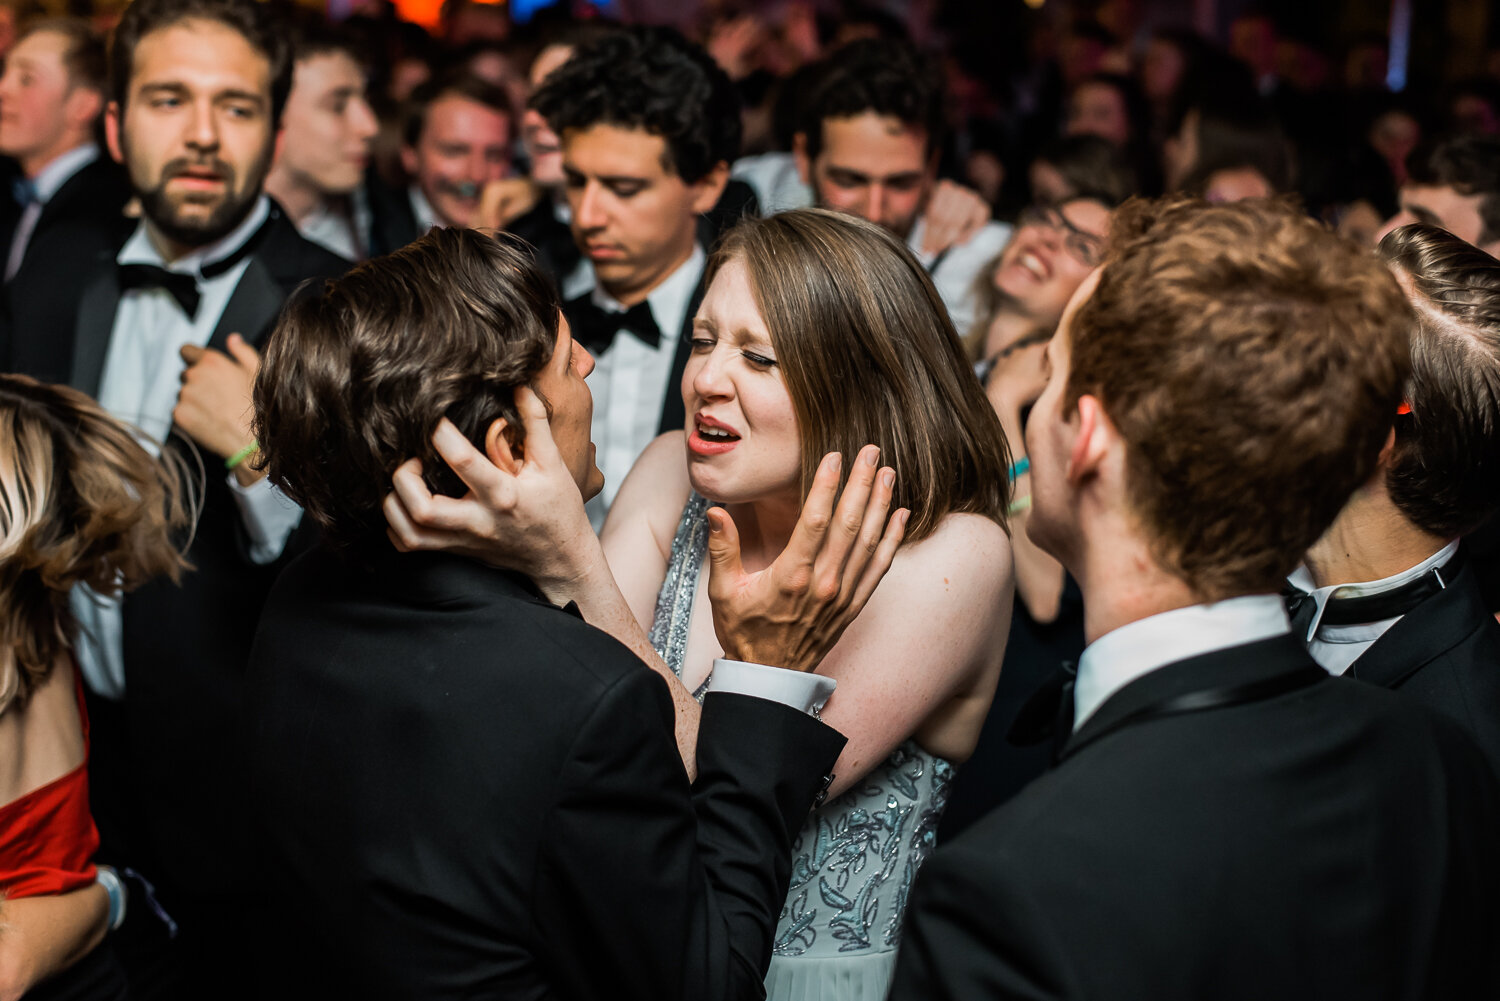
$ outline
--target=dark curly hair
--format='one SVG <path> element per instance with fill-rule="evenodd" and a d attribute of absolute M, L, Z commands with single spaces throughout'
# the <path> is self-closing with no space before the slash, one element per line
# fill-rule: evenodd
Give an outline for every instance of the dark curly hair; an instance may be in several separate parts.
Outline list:
<path fill-rule="evenodd" d="M 664 139 L 670 161 L 666 166 L 688 184 L 698 182 L 719 164 L 732 162 L 739 154 L 741 127 L 739 102 L 729 78 L 702 49 L 673 29 L 657 27 L 636 27 L 613 32 L 581 48 L 571 59 L 550 76 L 529 102 L 558 134 L 604 125 L 641 130 Z"/>
<path fill-rule="evenodd" d="M 255 0 L 134 0 L 125 10 L 111 37 L 109 51 L 109 73 L 110 95 L 123 112 L 127 102 L 129 83 L 134 70 L 134 52 L 141 40 L 151 33 L 188 20 L 203 20 L 217 22 L 241 34 L 252 47 L 266 58 L 270 65 L 272 122 L 278 123 L 292 84 L 293 64 L 290 33 L 274 12 L 273 5 Z"/>
<path fill-rule="evenodd" d="M 551 282 L 522 241 L 463 228 L 437 228 L 395 253 L 363 263 L 340 278 L 305 285 L 288 303 L 271 335 L 254 389 L 256 433 L 267 475 L 317 523 L 334 548 L 351 549 L 384 536 L 385 522 L 380 508 L 395 469 L 409 457 L 421 458 L 427 483 L 437 493 L 460 497 L 467 489 L 436 453 L 430 437 L 444 416 L 481 449 L 488 426 L 502 416 L 519 437 L 522 425 L 512 397 L 516 388 L 531 381 L 552 355 L 559 324 L 558 296 Z"/>
<path fill-rule="evenodd" d="M 860 39 L 837 50 L 820 69 L 801 119 L 809 159 L 816 159 L 822 148 L 822 123 L 828 119 L 851 118 L 869 112 L 899 120 L 908 127 L 923 129 L 929 154 L 940 146 L 946 129 L 945 92 L 940 67 L 908 43 L 885 39 Z"/>
<path fill-rule="evenodd" d="M 1410 182 L 1417 185 L 1450 187 L 1463 196 L 1481 195 L 1479 210 L 1482 228 L 1478 240 L 1483 245 L 1500 239 L 1500 137 L 1470 134 L 1420 146 L 1408 157 L 1407 164 Z"/>
<path fill-rule="evenodd" d="M 1416 313 L 1411 333 L 1412 371 L 1406 391 L 1411 413 L 1395 416 L 1395 447 L 1385 481 L 1390 498 L 1407 519 L 1429 533 L 1451 538 L 1472 531 L 1492 510 L 1500 489 L 1500 318 L 1500 261 L 1442 229 L 1415 223 L 1395 229 L 1380 242 L 1379 255 L 1396 272 Z"/>

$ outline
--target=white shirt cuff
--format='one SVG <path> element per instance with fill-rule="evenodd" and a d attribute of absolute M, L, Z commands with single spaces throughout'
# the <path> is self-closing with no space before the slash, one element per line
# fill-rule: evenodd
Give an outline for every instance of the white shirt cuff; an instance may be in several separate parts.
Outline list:
<path fill-rule="evenodd" d="M 226 478 L 241 514 L 241 519 L 250 538 L 250 557 L 253 562 L 263 565 L 273 562 L 281 555 L 292 532 L 302 517 L 302 509 L 278 490 L 267 478 L 263 477 L 247 487 L 241 485 L 231 471 Z"/>
<path fill-rule="evenodd" d="M 709 690 L 752 696 L 782 703 L 802 712 L 816 715 L 824 706 L 836 687 L 836 680 L 824 676 L 752 663 L 719 658 L 714 661 Z"/>

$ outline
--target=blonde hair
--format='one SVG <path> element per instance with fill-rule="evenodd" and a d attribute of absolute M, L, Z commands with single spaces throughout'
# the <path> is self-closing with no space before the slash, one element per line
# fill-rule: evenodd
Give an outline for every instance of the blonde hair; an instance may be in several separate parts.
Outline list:
<path fill-rule="evenodd" d="M 0 375 L 0 712 L 13 701 L 24 701 L 47 677 L 59 656 L 72 648 L 76 626 L 69 604 L 69 591 L 81 583 L 106 596 L 130 590 L 163 573 L 175 580 L 187 565 L 173 536 L 196 522 L 196 503 L 184 462 L 174 452 L 154 460 L 131 431 L 83 393 L 16 375 Z"/>

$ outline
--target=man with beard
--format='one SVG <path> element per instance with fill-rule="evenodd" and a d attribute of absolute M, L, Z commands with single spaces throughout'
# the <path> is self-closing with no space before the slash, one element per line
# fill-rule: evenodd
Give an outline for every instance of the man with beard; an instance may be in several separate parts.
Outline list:
<path fill-rule="evenodd" d="M 259 610 L 301 512 L 272 488 L 257 467 L 249 401 L 261 342 L 290 290 L 307 277 L 340 274 L 345 262 L 301 238 L 278 206 L 262 193 L 293 71 L 287 41 L 264 5 L 248 0 L 138 0 L 126 10 L 111 42 L 106 141 L 110 154 L 127 168 L 143 217 L 119 251 L 52 291 L 78 300 L 71 339 L 16 338 L 33 350 L 15 366 L 23 371 L 61 371 L 73 385 L 206 471 L 200 514 L 186 554 L 194 569 L 176 586 L 142 588 L 121 604 L 74 592 L 74 608 L 82 628 L 77 658 L 93 694 L 95 802 L 107 857 L 119 857 L 156 881 L 161 903 L 181 927 L 177 939 L 189 996 L 232 997 L 240 931 L 254 897 L 240 861 L 247 856 L 236 731 L 242 678 Z"/>

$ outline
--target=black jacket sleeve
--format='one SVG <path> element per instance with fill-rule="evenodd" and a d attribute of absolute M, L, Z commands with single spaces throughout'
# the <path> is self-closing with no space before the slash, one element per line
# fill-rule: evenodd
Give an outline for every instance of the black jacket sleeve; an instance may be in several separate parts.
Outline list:
<path fill-rule="evenodd" d="M 571 999 L 761 999 L 774 928 L 790 878 L 790 844 L 843 745 L 844 737 L 811 717 L 775 702 L 738 695 L 712 694 L 705 702 L 698 743 L 699 779 L 691 792 L 672 737 L 672 705 L 661 678 L 642 670 L 613 685 L 578 733 L 558 784 L 559 793 L 547 819 L 531 900 L 537 946 L 558 996 Z"/>

